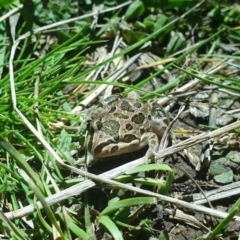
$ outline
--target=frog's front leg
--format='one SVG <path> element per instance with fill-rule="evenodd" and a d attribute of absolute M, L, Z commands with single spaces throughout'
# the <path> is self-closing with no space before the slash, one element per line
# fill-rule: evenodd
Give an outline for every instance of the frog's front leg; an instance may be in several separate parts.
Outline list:
<path fill-rule="evenodd" d="M 146 140 L 149 147 L 145 155 L 145 163 L 147 164 L 149 159 L 154 160 L 156 156 L 158 156 L 157 152 L 158 150 L 159 144 L 159 140 L 158 136 L 154 133 L 152 132 L 148 132 L 150 133 L 146 133 L 143 137 L 143 140 L 145 137 L 145 142 Z"/>

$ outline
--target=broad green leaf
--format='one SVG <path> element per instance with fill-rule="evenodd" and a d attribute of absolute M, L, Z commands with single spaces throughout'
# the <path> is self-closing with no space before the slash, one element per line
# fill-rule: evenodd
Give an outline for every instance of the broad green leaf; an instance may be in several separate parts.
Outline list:
<path fill-rule="evenodd" d="M 125 15 L 125 19 L 126 21 L 134 19 L 139 17 L 145 12 L 145 8 L 142 2 L 143 1 L 138 0 L 135 0 L 128 8 Z"/>
<path fill-rule="evenodd" d="M 178 51 L 183 49 L 184 48 L 185 48 L 187 43 L 185 38 L 179 33 L 175 33 L 170 40 L 170 41 L 167 46 L 166 55 L 168 56 Z"/>
<path fill-rule="evenodd" d="M 123 34 L 123 36 L 126 42 L 130 45 L 134 44 L 134 43 L 138 42 L 143 39 L 145 38 L 146 34 L 141 32 L 134 31 L 128 30 L 127 29 L 122 32 Z"/>
<path fill-rule="evenodd" d="M 15 3 L 13 4 L 17 5 L 19 4 L 19 0 L 0 0 L 0 7 L 8 7 L 12 4 Z"/>

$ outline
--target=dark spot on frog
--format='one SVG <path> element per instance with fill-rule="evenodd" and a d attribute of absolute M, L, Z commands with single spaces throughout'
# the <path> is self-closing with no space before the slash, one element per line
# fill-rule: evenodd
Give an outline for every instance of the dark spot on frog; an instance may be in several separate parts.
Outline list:
<path fill-rule="evenodd" d="M 154 140 L 151 140 L 149 144 L 152 146 L 156 146 L 157 144 L 158 143 Z"/>
<path fill-rule="evenodd" d="M 135 102 L 134 105 L 134 107 L 139 108 L 143 107 L 141 106 L 143 105 L 139 102 Z"/>
<path fill-rule="evenodd" d="M 114 115 L 113 113 L 114 117 L 121 119 L 129 119 L 128 115 L 127 115 L 120 113 L 114 113 Z"/>
<path fill-rule="evenodd" d="M 142 124 L 144 122 L 145 118 L 144 114 L 143 113 L 139 113 L 139 114 L 134 115 L 131 120 L 133 120 L 131 121 L 137 124 Z"/>
<path fill-rule="evenodd" d="M 110 120 L 103 122 L 101 127 L 102 128 L 98 129 L 106 134 L 110 135 L 114 140 L 118 141 L 119 139 L 119 133 L 120 125 L 117 121 L 113 120 Z"/>
<path fill-rule="evenodd" d="M 114 141 L 112 140 L 108 140 L 105 142 L 103 142 L 97 146 L 94 150 L 94 154 L 98 155 L 99 154 L 101 153 L 103 148 L 106 146 L 107 146 L 112 143 L 114 143 Z"/>
<path fill-rule="evenodd" d="M 99 136 L 99 140 L 100 139 L 104 137 L 101 133 Z"/>
<path fill-rule="evenodd" d="M 117 146 L 115 146 L 111 148 L 111 153 L 114 153 L 118 151 L 119 149 L 119 147 Z"/>
<path fill-rule="evenodd" d="M 132 142 L 132 141 L 137 139 L 137 137 L 131 134 L 126 134 L 122 140 L 123 142 L 128 143 Z"/>
<path fill-rule="evenodd" d="M 144 128 L 140 128 L 140 133 L 141 135 L 145 133 L 146 132 Z"/>
<path fill-rule="evenodd" d="M 112 107 L 111 108 L 109 112 L 110 113 L 112 113 L 116 111 L 116 107 L 114 106 Z"/>
<path fill-rule="evenodd" d="M 131 105 L 130 105 L 128 101 L 122 100 L 121 107 L 120 105 L 122 111 L 123 110 L 129 112 L 134 112 L 134 110 Z"/>
<path fill-rule="evenodd" d="M 130 131 L 131 129 L 132 131 L 133 127 L 129 122 L 128 124 L 126 124 L 125 128 Z"/>

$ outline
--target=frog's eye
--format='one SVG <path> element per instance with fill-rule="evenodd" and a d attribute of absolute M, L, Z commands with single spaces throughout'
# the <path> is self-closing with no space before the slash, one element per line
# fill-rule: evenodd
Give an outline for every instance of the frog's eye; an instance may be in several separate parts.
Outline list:
<path fill-rule="evenodd" d="M 104 98 L 104 102 L 108 105 L 114 104 L 113 103 L 118 101 L 119 98 L 122 98 L 121 95 L 112 95 L 110 96 L 105 99 Z"/>
<path fill-rule="evenodd" d="M 163 110 L 161 106 L 157 103 L 152 103 L 152 107 L 151 112 L 152 119 L 158 118 L 162 118 L 167 116 L 166 115 Z"/>
<path fill-rule="evenodd" d="M 157 115 L 162 118 L 163 117 L 165 117 L 166 116 L 164 112 L 163 113 L 162 109 L 158 109 L 157 111 Z"/>

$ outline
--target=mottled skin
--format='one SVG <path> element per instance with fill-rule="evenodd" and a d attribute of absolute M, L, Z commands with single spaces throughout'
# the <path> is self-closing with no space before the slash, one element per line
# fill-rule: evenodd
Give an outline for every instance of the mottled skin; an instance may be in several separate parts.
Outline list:
<path fill-rule="evenodd" d="M 148 157 L 152 157 L 157 151 L 159 143 L 159 139 L 166 127 L 164 123 L 164 115 L 160 106 L 156 103 L 148 104 L 150 103 L 143 103 L 136 99 L 129 96 L 125 97 L 120 94 L 118 95 L 113 95 L 105 99 L 105 100 L 98 104 L 97 108 L 91 113 L 91 121 L 89 127 L 89 134 L 87 140 L 87 148 L 95 160 L 103 160 L 109 157 L 120 155 L 126 153 L 137 151 L 147 145 L 149 145 L 149 149 L 146 155 Z"/>

